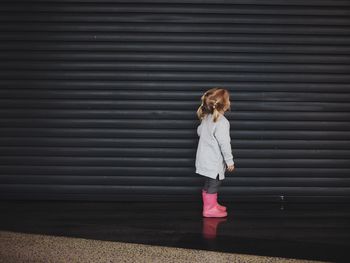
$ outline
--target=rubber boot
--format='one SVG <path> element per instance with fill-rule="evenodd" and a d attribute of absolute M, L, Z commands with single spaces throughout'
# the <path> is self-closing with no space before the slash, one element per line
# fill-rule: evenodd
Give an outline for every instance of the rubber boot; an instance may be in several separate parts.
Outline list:
<path fill-rule="evenodd" d="M 213 194 L 206 193 L 205 195 L 202 195 L 203 201 L 203 209 L 202 213 L 203 217 L 226 217 L 227 215 L 227 213 L 228 212 L 219 210 L 217 206 L 217 193 L 213 193 Z"/>
<path fill-rule="evenodd" d="M 228 209 L 226 207 L 221 205 L 218 203 L 217 204 L 218 208 L 223 211 L 226 211 Z M 208 194 L 207 193 L 203 188 L 202 190 L 202 195 Z"/>

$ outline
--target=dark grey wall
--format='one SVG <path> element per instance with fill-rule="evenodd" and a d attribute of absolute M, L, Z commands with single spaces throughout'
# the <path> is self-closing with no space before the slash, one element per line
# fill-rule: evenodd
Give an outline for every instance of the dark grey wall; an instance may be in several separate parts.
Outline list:
<path fill-rule="evenodd" d="M 224 200 L 279 201 L 282 195 L 286 201 L 350 201 L 350 195 L 350 74 L 350 1 L 324 0 L 302 0 L 279 1 L 274 0 L 210 1 L 187 0 L 169 1 L 120 1 L 1 1 L 0 12 L 1 89 L 0 94 L 0 199 L 116 200 L 199 200 L 203 178 L 195 174 L 194 162 L 198 138 L 195 130 L 199 123 L 195 114 L 202 93 L 209 88 L 220 86 L 231 90 L 232 111 L 227 113 L 231 126 L 232 145 L 236 168 L 233 174 L 228 173 L 220 191 Z"/>

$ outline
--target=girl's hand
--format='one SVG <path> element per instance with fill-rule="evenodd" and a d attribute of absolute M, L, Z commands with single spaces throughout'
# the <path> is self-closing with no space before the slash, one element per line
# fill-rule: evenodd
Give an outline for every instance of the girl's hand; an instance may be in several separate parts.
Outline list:
<path fill-rule="evenodd" d="M 227 165 L 227 170 L 230 172 L 232 172 L 234 169 L 235 168 L 234 165 L 229 165 L 228 167 Z"/>

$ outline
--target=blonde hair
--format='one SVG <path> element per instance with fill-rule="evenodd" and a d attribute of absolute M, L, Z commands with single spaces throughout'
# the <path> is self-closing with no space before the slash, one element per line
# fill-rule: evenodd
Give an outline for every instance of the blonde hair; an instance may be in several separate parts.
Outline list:
<path fill-rule="evenodd" d="M 230 95 L 228 90 L 223 88 L 216 87 L 206 91 L 201 97 L 201 104 L 198 109 L 197 112 L 197 117 L 201 120 L 208 114 L 213 114 L 213 121 L 216 122 L 221 114 L 218 112 L 222 110 L 225 111 L 230 108 Z"/>

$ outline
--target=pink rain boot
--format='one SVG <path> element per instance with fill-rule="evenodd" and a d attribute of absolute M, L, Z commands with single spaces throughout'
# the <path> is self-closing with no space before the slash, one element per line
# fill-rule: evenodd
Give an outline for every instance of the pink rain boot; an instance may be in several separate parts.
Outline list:
<path fill-rule="evenodd" d="M 217 193 L 211 194 L 207 193 L 204 195 L 202 195 L 203 199 L 203 211 L 202 213 L 203 217 L 226 217 L 227 215 L 227 213 L 228 212 L 219 210 L 217 206 Z"/>
<path fill-rule="evenodd" d="M 218 203 L 217 204 L 218 209 L 222 211 L 226 211 L 227 210 L 225 206 L 223 206 Z M 203 188 L 202 191 L 202 198 L 203 196 L 203 195 L 207 194 L 207 193 Z"/>

